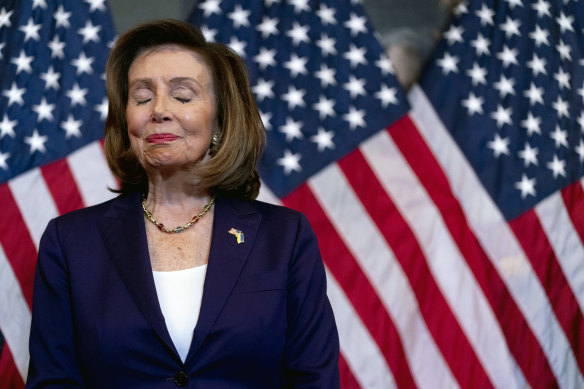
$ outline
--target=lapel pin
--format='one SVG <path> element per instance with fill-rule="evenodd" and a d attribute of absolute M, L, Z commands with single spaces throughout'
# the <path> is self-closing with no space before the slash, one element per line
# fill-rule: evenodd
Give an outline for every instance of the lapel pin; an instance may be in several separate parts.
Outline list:
<path fill-rule="evenodd" d="M 228 233 L 233 235 L 236 237 L 237 241 L 238 244 L 243 243 L 244 243 L 244 233 L 234 228 L 231 228 L 228 232 Z"/>

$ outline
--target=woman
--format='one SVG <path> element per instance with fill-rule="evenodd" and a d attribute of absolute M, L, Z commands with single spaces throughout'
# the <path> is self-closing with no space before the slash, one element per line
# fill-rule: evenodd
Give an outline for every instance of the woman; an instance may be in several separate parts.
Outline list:
<path fill-rule="evenodd" d="M 31 357 L 27 387 L 160 388 L 179 386 L 202 388 L 338 388 L 338 338 L 330 304 L 327 299 L 325 273 L 315 237 L 304 216 L 294 211 L 255 201 L 260 183 L 255 167 L 264 145 L 264 129 L 251 93 L 243 60 L 223 45 L 206 42 L 198 29 L 179 21 L 163 20 L 140 25 L 121 36 L 112 51 L 105 71 L 110 108 L 106 125 L 105 150 L 110 167 L 121 183 L 120 196 L 110 201 L 51 220 L 40 244 L 34 295 L 30 347 Z"/>

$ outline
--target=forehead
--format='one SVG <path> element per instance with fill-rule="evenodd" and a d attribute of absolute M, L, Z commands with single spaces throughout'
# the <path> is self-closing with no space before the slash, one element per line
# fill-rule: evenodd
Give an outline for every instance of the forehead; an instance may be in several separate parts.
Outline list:
<path fill-rule="evenodd" d="M 181 46 L 173 45 L 164 45 L 146 49 L 138 54 L 132 62 L 128 71 L 128 79 L 136 78 L 169 77 L 194 77 L 202 82 L 205 79 L 211 81 L 211 74 L 207 65 L 203 58 L 199 53 Z"/>

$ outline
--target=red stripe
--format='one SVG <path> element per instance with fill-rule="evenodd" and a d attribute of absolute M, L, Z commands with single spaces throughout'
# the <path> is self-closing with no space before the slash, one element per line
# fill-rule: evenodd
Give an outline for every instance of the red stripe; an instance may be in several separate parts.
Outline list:
<path fill-rule="evenodd" d="M 32 302 L 33 283 L 36 264 L 37 251 L 33 241 L 10 189 L 6 183 L 0 186 L 0 204 L 2 204 L 2 209 L 3 223 L 0 223 L 0 243 L 4 250 L 6 256 L 19 282 L 23 295 L 30 307 Z"/>
<path fill-rule="evenodd" d="M 434 279 L 425 257 L 413 232 L 389 197 L 359 150 L 356 150 L 338 162 L 347 179 L 390 246 L 406 275 L 415 293 L 422 315 L 444 358 L 461 387 L 488 388 L 493 386 L 454 315 Z"/>
<path fill-rule="evenodd" d="M 561 193 L 562 193 L 563 200 L 570 218 L 575 229 L 579 235 L 581 241 L 584 242 L 584 190 L 581 183 L 578 181 L 573 184 L 563 189 Z"/>
<path fill-rule="evenodd" d="M 469 226 L 466 217 L 451 188 L 447 178 L 416 128 L 409 117 L 405 117 L 388 129 L 390 134 L 438 209 L 451 235 L 468 264 L 497 318 L 510 350 L 532 388 L 549 388 L 556 387 L 557 383 L 545 354 L 503 281 Z"/>
<path fill-rule="evenodd" d="M 66 159 L 64 158 L 41 167 L 41 172 L 60 214 L 62 214 L 84 207 L 83 201 Z"/>
<path fill-rule="evenodd" d="M 539 278 L 540 282 L 548 297 L 551 306 L 560 324 L 564 331 L 574 353 L 581 372 L 584 372 L 584 348 L 582 344 L 584 337 L 584 320 L 577 301 L 566 279 L 544 230 L 534 210 L 530 210 L 512 221 L 510 225 L 529 259 L 535 272 Z"/>
<path fill-rule="evenodd" d="M 341 387 L 344 389 L 361 389 L 361 387 L 355 378 L 353 373 L 350 368 L 347 364 L 342 354 L 341 354 L 339 358 L 339 367 Z"/>
<path fill-rule="evenodd" d="M 398 386 L 412 388 L 416 387 L 415 383 L 411 374 L 399 335 L 390 317 L 375 291 L 339 235 L 325 214 L 318 201 L 306 184 L 304 184 L 282 200 L 285 205 L 305 213 L 316 234 L 324 263 L 342 287 L 353 306 L 382 352 Z"/>
<path fill-rule="evenodd" d="M 8 345 L 4 342 L 2 349 L 0 349 L 0 389 L 20 389 L 24 388 L 24 383 L 15 365 Z"/>

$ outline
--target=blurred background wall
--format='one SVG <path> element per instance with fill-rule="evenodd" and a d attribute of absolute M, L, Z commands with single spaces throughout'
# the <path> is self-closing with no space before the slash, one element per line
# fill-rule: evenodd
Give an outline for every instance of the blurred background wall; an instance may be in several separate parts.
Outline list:
<path fill-rule="evenodd" d="M 407 88 L 417 77 L 425 61 L 431 52 L 443 26 L 447 21 L 450 10 L 458 0 L 364 0 L 363 5 L 374 27 L 379 33 L 380 40 L 394 64 L 400 82 Z M 122 32 L 136 24 L 149 19 L 170 17 L 185 20 L 197 4 L 197 0 L 109 0 L 109 2 L 118 33 Z"/>

